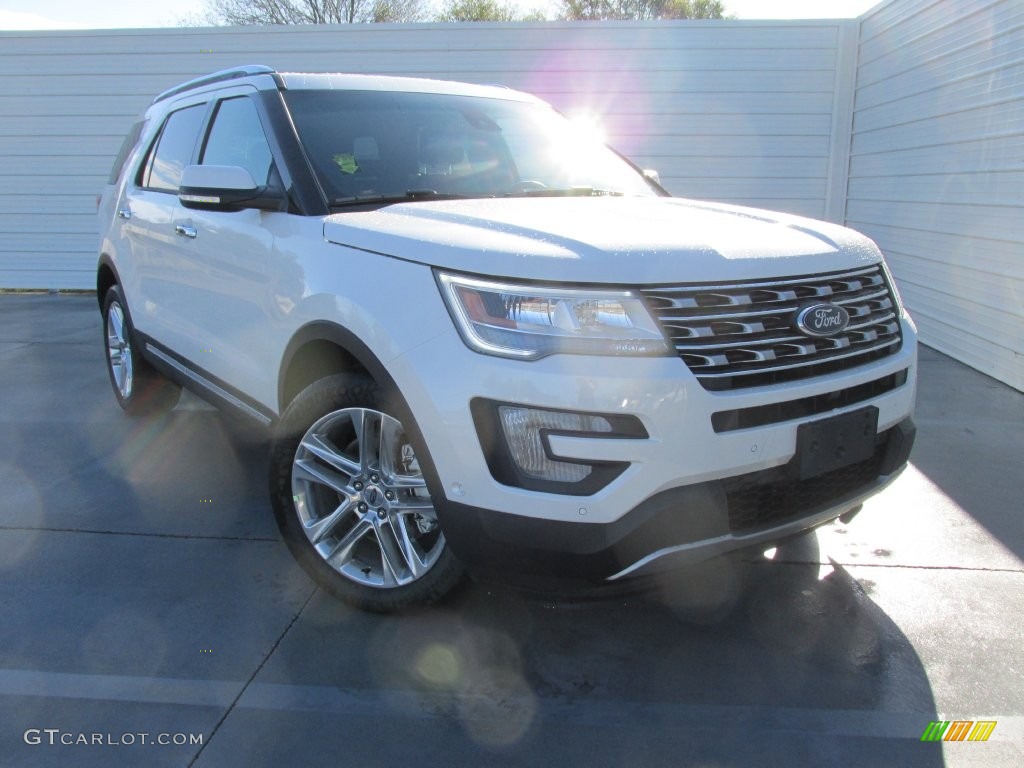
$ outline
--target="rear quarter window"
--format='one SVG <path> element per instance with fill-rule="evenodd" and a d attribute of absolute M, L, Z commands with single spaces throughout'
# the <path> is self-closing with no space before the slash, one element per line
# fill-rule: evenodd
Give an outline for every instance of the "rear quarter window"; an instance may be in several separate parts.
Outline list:
<path fill-rule="evenodd" d="M 144 128 L 146 121 L 137 121 L 126 136 L 114 161 L 112 168 L 108 177 L 108 184 L 116 184 L 122 173 L 128 158 L 138 142 Z"/>

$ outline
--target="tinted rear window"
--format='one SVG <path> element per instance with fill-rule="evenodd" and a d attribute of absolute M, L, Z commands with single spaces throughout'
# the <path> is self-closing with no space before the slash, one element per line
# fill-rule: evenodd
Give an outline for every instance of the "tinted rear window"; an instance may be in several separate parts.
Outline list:
<path fill-rule="evenodd" d="M 138 141 L 146 121 L 139 121 L 134 124 L 124 140 L 114 162 L 110 173 L 108 177 L 108 183 L 112 185 L 116 183 L 120 177 L 128 158 Z"/>

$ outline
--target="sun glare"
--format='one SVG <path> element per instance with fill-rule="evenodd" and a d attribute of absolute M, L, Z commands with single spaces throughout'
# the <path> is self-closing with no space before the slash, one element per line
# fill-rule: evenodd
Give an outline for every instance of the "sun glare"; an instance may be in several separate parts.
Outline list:
<path fill-rule="evenodd" d="M 568 116 L 574 128 L 578 139 L 587 144 L 594 144 L 603 145 L 607 143 L 607 136 L 602 121 L 599 116 L 593 113 L 576 113 Z"/>

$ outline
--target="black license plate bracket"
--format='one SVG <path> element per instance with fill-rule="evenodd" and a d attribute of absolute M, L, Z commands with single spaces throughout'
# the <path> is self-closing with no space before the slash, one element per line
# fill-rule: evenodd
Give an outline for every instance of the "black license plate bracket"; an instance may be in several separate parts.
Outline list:
<path fill-rule="evenodd" d="M 815 477 L 837 469 L 864 461 L 872 456 L 875 449 L 879 410 L 874 406 L 867 406 L 858 410 L 799 425 L 797 432 L 797 448 L 794 467 L 800 480 Z"/>

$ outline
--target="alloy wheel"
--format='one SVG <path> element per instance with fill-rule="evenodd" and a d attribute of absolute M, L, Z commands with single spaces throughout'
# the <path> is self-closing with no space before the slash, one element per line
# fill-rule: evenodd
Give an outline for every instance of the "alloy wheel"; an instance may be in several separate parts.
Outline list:
<path fill-rule="evenodd" d="M 131 397 L 134 381 L 131 345 L 123 311 L 119 303 L 115 302 L 110 303 L 107 314 L 107 340 L 108 360 L 115 384 L 122 398 L 126 401 Z"/>
<path fill-rule="evenodd" d="M 390 590 L 417 581 L 433 568 L 446 544 L 437 522 L 436 513 L 414 453 L 400 422 L 383 412 L 367 408 L 347 408 L 327 414 L 311 426 L 299 443 L 292 466 L 291 482 L 294 506 L 306 537 L 319 555 L 333 570 L 357 584 Z"/>

